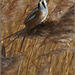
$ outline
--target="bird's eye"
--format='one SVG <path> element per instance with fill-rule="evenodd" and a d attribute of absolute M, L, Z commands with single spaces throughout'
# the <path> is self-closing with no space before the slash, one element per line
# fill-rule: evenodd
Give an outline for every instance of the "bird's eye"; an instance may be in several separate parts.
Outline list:
<path fill-rule="evenodd" d="M 45 9 L 46 7 L 43 1 L 42 0 L 42 5 L 43 5 Z"/>

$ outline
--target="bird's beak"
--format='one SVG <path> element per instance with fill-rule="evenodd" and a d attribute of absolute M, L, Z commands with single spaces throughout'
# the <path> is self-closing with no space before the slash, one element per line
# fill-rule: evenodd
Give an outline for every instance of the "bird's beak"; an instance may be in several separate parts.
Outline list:
<path fill-rule="evenodd" d="M 42 1 L 40 1 L 39 4 L 42 4 Z"/>

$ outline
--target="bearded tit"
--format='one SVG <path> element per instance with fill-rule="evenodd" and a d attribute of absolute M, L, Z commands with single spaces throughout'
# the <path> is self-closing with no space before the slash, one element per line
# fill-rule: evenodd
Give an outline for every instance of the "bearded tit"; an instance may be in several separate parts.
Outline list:
<path fill-rule="evenodd" d="M 34 27 L 39 24 L 45 20 L 48 14 L 48 9 L 46 0 L 39 0 L 39 2 L 37 6 L 27 17 L 24 22 L 25 26 L 29 29 L 33 28 Z"/>
<path fill-rule="evenodd" d="M 24 23 L 26 27 L 26 29 L 25 27 L 26 31 L 28 31 L 32 28 L 33 28 L 44 21 L 46 18 L 48 14 L 48 9 L 46 0 L 39 0 L 39 2 L 37 6 L 27 17 L 24 22 Z M 21 49 L 26 36 L 26 32 L 25 33 L 21 44 L 20 51 Z"/>

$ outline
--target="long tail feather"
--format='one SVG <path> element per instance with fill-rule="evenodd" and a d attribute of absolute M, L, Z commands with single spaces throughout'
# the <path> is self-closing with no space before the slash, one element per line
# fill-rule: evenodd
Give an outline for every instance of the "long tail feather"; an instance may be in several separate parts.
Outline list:
<path fill-rule="evenodd" d="M 0 42 L 9 38 L 13 36 L 19 35 L 18 34 L 22 31 L 24 31 L 24 29 L 21 30 L 8 36 L 0 40 Z"/>
<path fill-rule="evenodd" d="M 6 47 L 18 38 L 19 37 L 18 35 L 15 39 L 8 43 L 5 47 Z"/>
<path fill-rule="evenodd" d="M 20 50 L 21 51 L 25 38 L 29 29 L 26 29 L 24 35 L 23 39 L 21 43 Z"/>

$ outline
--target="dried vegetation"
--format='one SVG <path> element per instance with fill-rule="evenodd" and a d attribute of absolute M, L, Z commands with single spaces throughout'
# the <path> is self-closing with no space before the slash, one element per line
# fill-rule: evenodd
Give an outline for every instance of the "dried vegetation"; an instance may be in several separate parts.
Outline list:
<path fill-rule="evenodd" d="M 49 13 L 47 18 L 46 21 L 32 29 L 28 32 L 21 50 L 19 50 L 21 45 L 21 42 L 23 38 L 23 34 L 25 33 L 25 26 L 23 23 L 24 20 L 29 13 L 36 7 L 38 0 L 2 0 L 1 9 L 1 30 L 1 39 L 5 39 L 1 41 L 2 45 L 2 67 L 1 65 L 2 71 L 2 75 L 39 75 L 73 75 L 74 73 L 74 37 L 74 1 L 72 0 L 47 0 L 48 4 Z"/>

